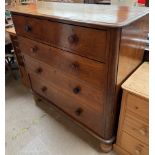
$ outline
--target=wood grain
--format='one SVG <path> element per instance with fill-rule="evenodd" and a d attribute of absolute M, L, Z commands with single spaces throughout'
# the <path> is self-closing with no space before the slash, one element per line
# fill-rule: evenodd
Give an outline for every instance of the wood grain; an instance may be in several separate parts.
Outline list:
<path fill-rule="evenodd" d="M 51 66 L 47 65 L 44 63 L 36 60 L 26 55 L 24 55 L 25 65 L 27 70 L 29 74 L 33 74 L 37 78 L 46 79 L 47 82 L 52 84 L 53 85 L 57 88 L 62 90 L 62 91 L 66 92 L 80 102 L 84 101 L 86 105 L 91 107 L 98 112 L 102 112 L 102 109 L 104 103 L 105 105 L 104 94 L 105 90 L 101 91 L 90 86 L 91 85 L 86 85 L 84 82 L 77 78 L 78 79 L 76 79 L 68 74 L 62 72 Z M 90 97 L 91 95 L 91 99 Z"/>
<path fill-rule="evenodd" d="M 81 102 L 78 102 L 78 100 L 75 100 L 71 95 L 67 93 L 62 91 L 62 89 L 54 87 L 54 85 L 35 76 L 31 74 L 30 73 L 31 82 L 33 91 L 48 99 L 48 100 L 52 102 L 61 109 L 77 120 L 84 124 L 89 128 L 93 130 L 93 131 L 101 136 L 102 136 L 102 127 L 103 125 L 101 124 L 102 118 L 102 113 L 97 112 L 97 113 L 89 106 L 88 106 Z M 46 91 L 42 89 L 46 87 Z"/>
<path fill-rule="evenodd" d="M 147 144 L 148 146 L 149 142 L 149 127 L 148 123 L 145 123 L 147 122 L 140 120 L 142 119 L 137 119 L 136 115 L 131 114 L 133 113 L 129 114 L 127 113 L 125 118 L 122 130 L 126 131 L 126 132 L 142 142 L 143 143 Z"/>
<path fill-rule="evenodd" d="M 149 118 L 149 104 L 148 100 L 144 99 L 146 98 L 141 98 L 133 94 L 128 93 L 126 100 L 127 108 L 127 110 L 132 111 L 134 113 L 135 113 L 143 118 L 145 118 L 147 121 Z"/>
<path fill-rule="evenodd" d="M 26 14 L 38 17 L 50 18 L 51 20 L 55 20 L 61 22 L 65 22 L 69 21 L 69 23 L 75 24 L 84 23 L 84 25 L 98 25 L 110 27 L 122 27 L 126 25 L 128 25 L 144 16 L 145 15 L 149 12 L 148 8 L 141 7 L 137 7 L 117 6 L 97 5 L 93 4 L 89 5 L 90 4 L 70 4 L 58 3 L 54 3 L 40 2 L 42 3 L 37 3 L 37 5 L 22 6 L 17 6 L 9 9 L 13 12 L 15 13 Z"/>
<path fill-rule="evenodd" d="M 24 65 L 23 58 L 21 54 L 21 50 L 19 49 L 18 38 L 16 34 L 17 33 L 11 32 L 14 30 L 10 30 L 7 32 L 9 32 L 12 43 L 16 57 L 19 68 L 20 77 L 23 84 L 25 86 L 28 88 L 30 88 L 30 81 L 26 70 Z"/>
<path fill-rule="evenodd" d="M 129 135 L 124 132 L 122 134 L 121 145 L 124 149 L 133 155 L 140 155 L 138 154 L 143 155 L 147 155 L 149 154 L 149 150 L 148 146 L 133 138 Z"/>
<path fill-rule="evenodd" d="M 58 70 L 63 71 L 61 72 L 68 73 L 70 77 L 71 76 L 75 77 L 77 79 L 84 81 L 90 85 L 100 90 L 103 90 L 105 86 L 106 75 L 107 75 L 106 71 L 105 67 L 106 68 L 105 64 L 93 61 L 89 59 L 61 50 L 33 41 L 32 40 L 21 37 L 19 37 L 19 39 L 20 45 L 19 45 L 22 52 L 40 61 L 44 62 L 49 65 L 52 66 Z M 33 52 L 33 48 L 35 48 L 38 50 L 34 51 Z"/>
<path fill-rule="evenodd" d="M 104 31 L 105 30 L 90 29 L 83 27 L 75 26 L 61 23 L 53 22 L 52 22 L 45 20 L 34 18 L 21 16 L 17 15 L 13 15 L 13 18 L 15 22 L 15 27 L 19 27 L 17 30 L 17 34 L 23 36 L 36 40 L 38 40 L 42 42 L 45 42 L 55 47 L 61 48 L 76 54 L 87 57 L 91 59 L 94 59 L 98 61 L 105 62 L 106 60 L 106 30 Z M 29 30 L 25 30 L 25 27 L 29 27 Z M 45 24 L 40 24 L 43 23 Z"/>

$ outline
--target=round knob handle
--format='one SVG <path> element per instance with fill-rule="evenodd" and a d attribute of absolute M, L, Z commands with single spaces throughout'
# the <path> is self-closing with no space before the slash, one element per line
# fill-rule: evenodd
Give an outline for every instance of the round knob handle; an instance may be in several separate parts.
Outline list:
<path fill-rule="evenodd" d="M 81 91 L 81 88 L 79 87 L 75 87 L 73 90 L 74 93 L 77 94 Z"/>
<path fill-rule="evenodd" d="M 32 29 L 30 25 L 25 25 L 25 30 L 26 32 L 30 32 Z"/>
<path fill-rule="evenodd" d="M 71 65 L 72 68 L 76 70 L 79 68 L 79 63 L 77 62 L 73 62 Z"/>
<path fill-rule="evenodd" d="M 136 147 L 135 151 L 136 155 L 140 155 L 142 150 L 140 147 Z"/>
<path fill-rule="evenodd" d="M 43 71 L 41 67 L 40 67 L 36 69 L 36 73 L 38 73 L 38 74 L 42 72 Z"/>
<path fill-rule="evenodd" d="M 83 109 L 82 108 L 78 108 L 75 112 L 77 116 L 80 116 L 83 111 Z"/>
<path fill-rule="evenodd" d="M 30 50 L 30 51 L 34 53 L 38 50 L 37 46 L 33 46 L 35 47 L 31 47 Z"/>
<path fill-rule="evenodd" d="M 139 131 L 141 135 L 146 136 L 147 134 L 147 129 L 144 127 L 139 130 Z"/>
<path fill-rule="evenodd" d="M 38 97 L 37 101 L 40 102 L 43 100 L 39 98 Z"/>
<path fill-rule="evenodd" d="M 44 87 L 43 86 L 41 90 L 43 91 L 41 92 L 46 92 L 47 91 L 47 87 L 45 86 Z"/>
<path fill-rule="evenodd" d="M 71 35 L 68 37 L 69 44 L 70 43 L 77 43 L 79 39 L 77 35 L 75 34 Z"/>

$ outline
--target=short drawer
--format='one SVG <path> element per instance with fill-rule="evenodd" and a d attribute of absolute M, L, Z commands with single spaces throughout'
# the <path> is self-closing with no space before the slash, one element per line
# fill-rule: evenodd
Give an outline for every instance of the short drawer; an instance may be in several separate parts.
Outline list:
<path fill-rule="evenodd" d="M 86 105 L 91 107 L 95 110 L 100 111 L 102 110 L 103 104 L 105 101 L 104 95 L 105 91 L 106 90 L 100 91 L 90 86 L 85 84 L 83 81 L 73 78 L 75 77 L 70 76 L 67 74 L 60 71 L 55 68 L 37 60 L 26 55 L 24 55 L 25 65 L 28 72 L 29 73 L 34 75 L 39 78 L 43 79 L 46 81 L 47 81 L 59 89 L 61 89 L 67 92 L 76 99 L 77 99 L 80 101 L 85 101 Z M 91 95 L 91 99 L 90 97 Z"/>
<path fill-rule="evenodd" d="M 48 40 L 48 34 L 47 29 L 45 29 L 47 25 L 48 21 L 40 19 L 28 17 L 20 15 L 15 15 L 13 14 L 12 16 L 15 27 L 16 32 L 18 36 L 23 36 L 28 37 L 34 39 L 36 39 L 40 41 L 46 42 L 50 42 L 50 40 Z"/>
<path fill-rule="evenodd" d="M 121 147 L 130 153 L 132 154 L 130 155 L 148 155 L 149 153 L 149 151 L 148 146 L 142 143 L 131 136 L 124 132 L 123 132 L 121 136 L 122 136 L 121 139 Z"/>
<path fill-rule="evenodd" d="M 105 30 L 101 30 L 90 28 L 83 27 L 72 25 L 55 22 L 40 19 L 31 17 L 17 15 L 13 15 L 13 20 L 15 25 L 16 31 L 18 35 L 25 36 L 32 39 L 41 41 L 42 42 L 46 42 L 51 45 L 77 54 L 92 59 L 103 62 L 107 61 L 106 60 L 106 55 L 107 35 L 107 31 Z"/>
<path fill-rule="evenodd" d="M 130 93 L 129 94 L 128 92 L 126 101 L 127 107 L 127 111 L 129 110 L 137 114 L 143 118 L 147 120 L 148 120 L 149 114 L 149 105 L 148 100 L 146 100 L 140 97 Z"/>
<path fill-rule="evenodd" d="M 79 100 L 76 100 L 74 97 L 67 93 L 62 91 L 62 89 L 59 89 L 50 84 L 46 81 L 46 82 L 30 74 L 30 77 L 33 91 L 37 93 L 48 100 L 55 104 L 58 107 L 71 116 L 86 126 L 90 129 L 99 134 L 102 135 L 103 132 L 102 127 L 102 113 L 97 112 L 92 109 L 91 107 L 87 106 L 86 106 L 84 102 L 79 102 Z"/>
<path fill-rule="evenodd" d="M 73 76 L 79 80 L 83 80 L 84 81 L 90 85 L 97 88 L 98 89 L 102 90 L 104 88 L 106 79 L 106 68 L 104 63 L 97 62 L 71 53 L 55 48 L 33 41 L 32 40 L 21 37 L 19 37 L 20 46 L 21 52 L 26 54 L 40 61 L 44 62 L 49 65 L 65 73 L 67 73 L 71 76 Z"/>
<path fill-rule="evenodd" d="M 133 136 L 144 143 L 148 145 L 149 143 L 149 129 L 148 124 L 144 122 L 141 120 L 137 119 L 134 115 L 129 115 L 128 117 L 128 114 L 126 114 L 127 116 L 125 118 L 122 130 L 126 131 L 129 134 Z"/>

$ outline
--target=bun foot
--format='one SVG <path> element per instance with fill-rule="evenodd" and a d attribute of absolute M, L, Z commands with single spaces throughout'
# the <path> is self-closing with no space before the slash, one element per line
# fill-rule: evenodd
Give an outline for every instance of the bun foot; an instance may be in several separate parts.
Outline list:
<path fill-rule="evenodd" d="M 101 142 L 100 147 L 102 151 L 102 152 L 107 153 L 111 151 L 112 149 L 112 144 L 108 144 L 102 143 Z"/>

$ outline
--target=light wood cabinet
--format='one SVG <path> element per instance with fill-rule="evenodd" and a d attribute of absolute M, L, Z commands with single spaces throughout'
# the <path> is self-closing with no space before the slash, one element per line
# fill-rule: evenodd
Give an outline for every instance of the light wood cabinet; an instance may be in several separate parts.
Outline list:
<path fill-rule="evenodd" d="M 149 64 L 148 62 L 144 62 L 127 80 L 122 86 L 123 90 L 123 95 L 121 108 L 117 138 L 116 144 L 114 144 L 114 148 L 116 152 L 117 152 L 121 155 L 148 155 L 149 149 L 148 150 L 149 144 L 149 90 L 148 92 L 149 87 L 148 80 L 149 68 Z"/>

